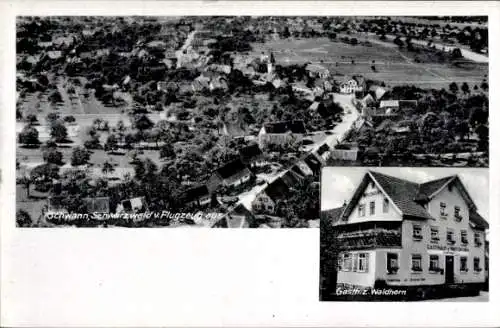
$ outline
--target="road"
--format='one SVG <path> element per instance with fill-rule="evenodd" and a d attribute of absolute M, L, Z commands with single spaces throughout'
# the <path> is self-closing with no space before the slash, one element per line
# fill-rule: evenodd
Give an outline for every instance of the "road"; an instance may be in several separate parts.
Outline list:
<path fill-rule="evenodd" d="M 191 32 L 190 32 L 187 37 L 184 43 L 180 49 L 175 52 L 175 53 L 177 60 L 177 65 L 176 63 L 177 68 L 180 68 L 182 65 L 182 58 L 184 54 L 184 50 L 188 50 L 187 49 L 191 44 L 197 31 L 195 30 Z"/>

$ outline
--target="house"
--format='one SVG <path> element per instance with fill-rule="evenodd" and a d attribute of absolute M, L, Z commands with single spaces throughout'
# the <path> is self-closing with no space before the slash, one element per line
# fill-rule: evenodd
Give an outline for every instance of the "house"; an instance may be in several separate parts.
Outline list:
<path fill-rule="evenodd" d="M 252 203 L 252 209 L 254 213 L 260 213 L 275 214 L 277 202 L 282 199 L 285 199 L 290 193 L 290 188 L 281 177 L 275 180 L 268 185 L 262 192 L 258 194 Z"/>
<path fill-rule="evenodd" d="M 353 79 L 348 79 L 341 83 L 339 89 L 341 93 L 348 94 L 354 94 L 352 93 L 363 91 L 363 87 L 358 85 L 358 83 L 356 79 L 352 78 Z"/>
<path fill-rule="evenodd" d="M 399 110 L 399 101 L 397 100 L 382 100 L 381 102 L 380 100 L 379 108 L 388 111 L 392 110 L 395 111 Z"/>
<path fill-rule="evenodd" d="M 291 169 L 291 171 L 292 171 L 298 175 L 304 177 L 311 175 L 313 175 L 313 171 L 311 169 L 303 160 L 299 160 Z"/>
<path fill-rule="evenodd" d="M 303 135 L 306 134 L 306 129 L 303 121 L 298 120 L 294 121 L 286 121 L 271 123 L 267 123 L 263 126 L 259 132 L 258 137 L 259 147 L 263 148 L 268 145 L 280 145 L 288 143 L 294 140 L 302 139 Z"/>
<path fill-rule="evenodd" d="M 376 100 L 380 100 L 384 95 L 386 92 L 386 91 L 383 87 L 376 85 L 371 85 L 369 89 L 369 92 L 371 92 L 375 98 Z"/>
<path fill-rule="evenodd" d="M 450 286 L 459 286 L 479 291 L 485 280 L 485 232 L 489 224 L 478 212 L 478 208 L 459 177 L 455 175 L 419 183 L 369 170 L 363 177 L 343 209 L 329 223 L 335 232 L 338 263 L 337 288 L 356 288 L 363 290 L 380 287 L 412 290 L 429 291 Z"/>
<path fill-rule="evenodd" d="M 120 204 L 118 204 L 116 211 L 118 213 L 135 213 L 147 211 L 148 207 L 147 203 L 146 202 L 145 197 L 135 197 L 130 199 L 122 200 Z"/>
<path fill-rule="evenodd" d="M 51 59 L 54 60 L 58 59 L 62 57 L 62 51 L 56 50 L 52 50 L 47 52 L 47 56 Z"/>
<path fill-rule="evenodd" d="M 222 127 L 222 134 L 233 138 L 244 138 L 247 134 L 246 127 L 244 123 L 240 122 L 240 120 L 238 120 L 234 122 L 223 122 Z"/>
<path fill-rule="evenodd" d="M 322 161 L 322 159 L 318 158 L 314 153 L 310 154 L 304 159 L 304 161 L 309 168 L 313 173 L 313 175 L 317 175 L 320 174 L 321 168 L 323 164 Z"/>
<path fill-rule="evenodd" d="M 325 67 L 321 65 L 317 64 L 307 64 L 305 68 L 306 71 L 308 72 L 309 76 L 314 78 L 318 77 L 324 79 L 329 78 L 330 74 L 329 70 Z"/>
<path fill-rule="evenodd" d="M 241 160 L 242 159 L 237 159 L 226 164 L 220 167 L 214 171 L 212 175 L 209 179 L 207 183 L 207 187 L 210 193 L 214 191 L 220 186 L 231 187 L 236 187 L 244 183 L 249 181 L 253 176 L 252 172 L 248 168 Z"/>
<path fill-rule="evenodd" d="M 88 213 L 110 213 L 110 198 L 108 197 L 89 197 L 83 199 L 85 205 Z"/>
<path fill-rule="evenodd" d="M 240 157 L 242 161 L 245 165 L 252 166 L 261 166 L 265 164 L 266 163 L 264 154 L 263 153 L 257 144 L 255 144 L 248 146 L 244 147 L 239 150 Z"/>
<path fill-rule="evenodd" d="M 194 205 L 203 206 L 209 204 L 211 200 L 211 196 L 206 185 L 201 185 L 203 186 L 200 186 L 188 189 L 184 194 L 184 201 L 186 205 Z"/>

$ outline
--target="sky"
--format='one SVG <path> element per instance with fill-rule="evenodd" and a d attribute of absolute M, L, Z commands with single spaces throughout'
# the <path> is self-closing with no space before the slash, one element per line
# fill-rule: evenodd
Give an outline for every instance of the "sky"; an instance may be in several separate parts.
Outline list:
<path fill-rule="evenodd" d="M 349 200 L 365 174 L 369 170 L 374 171 L 419 183 L 448 176 L 457 174 L 467 189 L 471 197 L 477 206 L 479 213 L 489 222 L 489 173 L 487 168 L 443 168 L 413 167 L 409 168 L 401 167 L 324 167 L 322 171 L 321 190 L 321 210 L 326 210 L 342 206 L 344 202 Z"/>

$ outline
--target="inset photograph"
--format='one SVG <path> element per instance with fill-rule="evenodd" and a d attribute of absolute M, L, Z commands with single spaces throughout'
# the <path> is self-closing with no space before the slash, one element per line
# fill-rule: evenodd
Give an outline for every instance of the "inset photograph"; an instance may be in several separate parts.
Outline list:
<path fill-rule="evenodd" d="M 329 167 L 322 168 L 321 183 L 320 264 L 320 301 L 412 301 L 423 300 L 469 302 L 488 302 L 488 281 L 489 241 L 488 237 L 489 197 L 489 171 L 484 168 L 424 168 L 392 167 L 378 168 L 356 167 Z"/>

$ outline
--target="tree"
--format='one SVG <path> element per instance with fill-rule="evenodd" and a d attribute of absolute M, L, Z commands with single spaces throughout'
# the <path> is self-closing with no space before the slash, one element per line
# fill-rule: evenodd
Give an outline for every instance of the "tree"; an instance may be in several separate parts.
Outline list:
<path fill-rule="evenodd" d="M 50 125 L 54 122 L 59 119 L 59 114 L 57 113 L 52 112 L 48 114 L 46 118 L 46 122 Z"/>
<path fill-rule="evenodd" d="M 461 48 L 454 48 L 451 53 L 452 60 L 453 59 L 459 59 L 463 57 L 462 53 L 460 49 Z"/>
<path fill-rule="evenodd" d="M 112 152 L 118 149 L 118 141 L 115 135 L 114 134 L 110 134 L 107 139 L 104 147 L 105 151 L 110 152 Z"/>
<path fill-rule="evenodd" d="M 49 101 L 55 104 L 56 103 L 62 103 L 63 101 L 61 94 L 56 90 L 55 90 L 51 92 L 48 97 Z"/>
<path fill-rule="evenodd" d="M 480 86 L 480 88 L 484 91 L 488 91 L 488 89 L 489 87 L 487 82 L 482 82 Z"/>
<path fill-rule="evenodd" d="M 149 119 L 147 115 L 141 114 L 143 115 L 140 115 L 136 116 L 135 123 L 135 127 L 141 131 L 143 131 L 152 128 L 154 125 L 154 123 Z"/>
<path fill-rule="evenodd" d="M 160 150 L 160 158 L 171 158 L 175 157 L 175 152 L 173 146 L 169 143 L 167 143 L 163 145 Z"/>
<path fill-rule="evenodd" d="M 30 186 L 32 182 L 31 177 L 27 176 L 24 176 L 19 179 L 19 183 L 23 185 L 26 190 L 26 196 L 29 200 L 30 196 Z"/>
<path fill-rule="evenodd" d="M 34 114 L 30 114 L 26 116 L 26 120 L 28 123 L 28 124 L 32 125 L 38 122 L 37 116 Z"/>
<path fill-rule="evenodd" d="M 107 161 L 106 161 L 102 164 L 102 168 L 101 170 L 103 174 L 107 175 L 108 173 L 112 173 L 115 169 L 113 165 Z"/>
<path fill-rule="evenodd" d="M 67 129 L 63 122 L 57 120 L 53 122 L 51 126 L 51 130 L 50 134 L 52 138 L 54 138 L 56 142 L 63 142 L 67 141 Z"/>
<path fill-rule="evenodd" d="M 78 166 L 87 164 L 90 158 L 90 152 L 88 151 L 83 147 L 75 147 L 73 150 L 71 158 L 71 165 L 74 166 Z"/>
<path fill-rule="evenodd" d="M 65 121 L 63 122 L 70 123 L 74 123 L 76 120 L 74 116 L 70 115 L 69 116 L 65 116 L 63 120 Z"/>
<path fill-rule="evenodd" d="M 32 224 L 32 220 L 29 214 L 29 213 L 24 210 L 21 209 L 17 211 L 16 216 L 16 223 L 17 227 L 30 227 Z"/>
<path fill-rule="evenodd" d="M 464 94 L 468 94 L 470 93 L 470 89 L 467 83 L 465 82 L 464 81 L 461 87 L 461 89 Z"/>
<path fill-rule="evenodd" d="M 61 152 L 56 150 L 56 148 L 47 148 L 47 149 L 43 151 L 42 156 L 44 160 L 46 163 L 50 163 L 58 165 L 63 165 L 62 160 L 63 156 Z"/>
<path fill-rule="evenodd" d="M 24 144 L 30 146 L 38 146 L 40 143 L 38 130 L 33 127 L 27 124 L 19 134 L 18 139 L 19 144 Z"/>
<path fill-rule="evenodd" d="M 458 86 L 456 82 L 452 82 L 449 86 L 449 90 L 453 93 L 456 94 L 458 91 Z"/>

